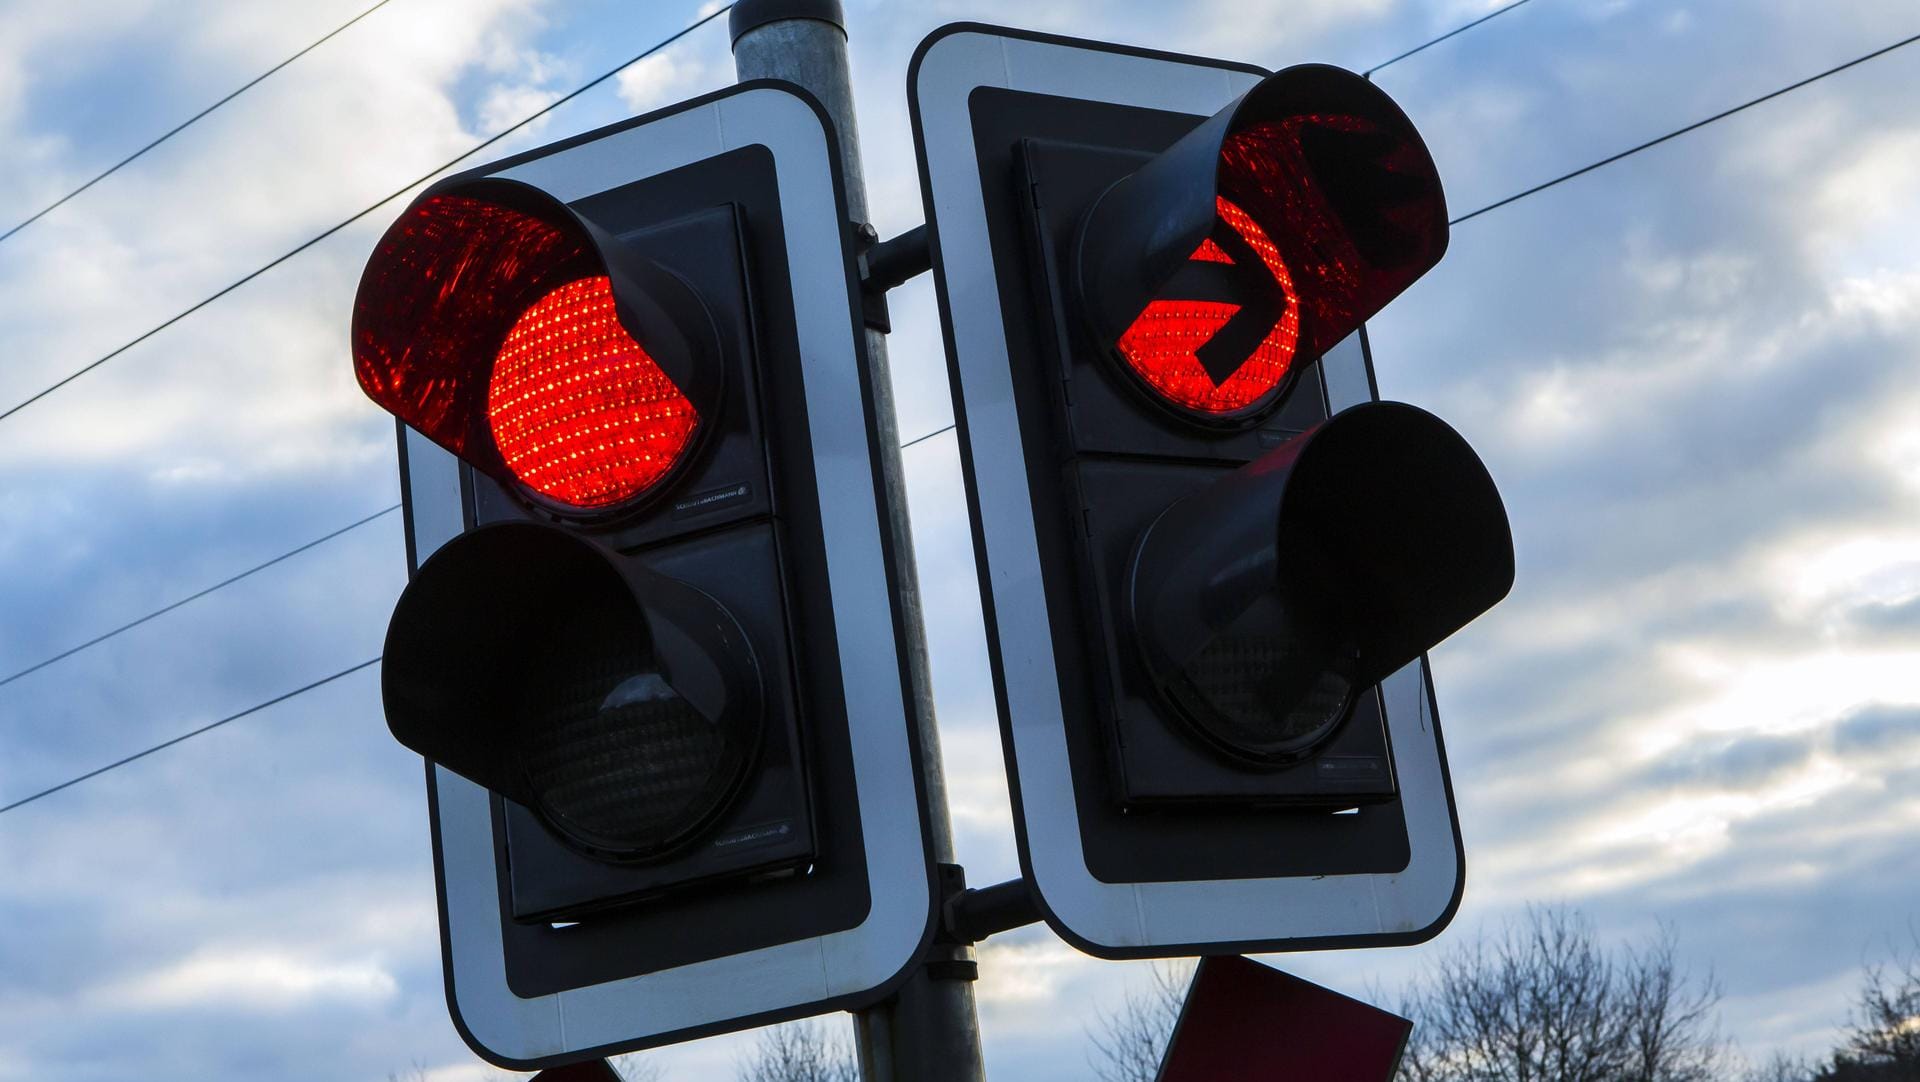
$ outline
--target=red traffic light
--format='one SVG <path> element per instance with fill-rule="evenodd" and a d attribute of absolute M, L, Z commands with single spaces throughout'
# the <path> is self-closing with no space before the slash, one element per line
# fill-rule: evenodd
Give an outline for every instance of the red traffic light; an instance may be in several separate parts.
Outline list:
<path fill-rule="evenodd" d="M 623 507 L 654 490 L 685 459 L 719 390 L 715 332 L 700 298 L 683 282 L 541 192 L 510 182 L 489 180 L 428 191 L 405 212 L 380 241 L 361 279 L 353 328 L 356 374 L 369 397 L 429 438 L 549 511 L 587 516 Z"/>
<path fill-rule="evenodd" d="M 1083 219 L 1077 253 L 1080 308 L 1095 342 L 1117 354 L 1153 395 L 1204 420 L 1236 421 L 1263 413 L 1283 394 L 1290 374 L 1342 340 L 1439 260 L 1448 240 L 1444 196 L 1431 158 L 1409 120 L 1385 94 L 1359 76 L 1328 66 L 1306 64 L 1274 75 L 1105 191 Z"/>
<path fill-rule="evenodd" d="M 621 504 L 645 492 L 669 472 L 690 443 L 699 424 L 699 412 L 647 352 L 618 322 L 608 276 L 598 275 L 563 284 L 528 307 L 508 332 L 496 357 L 488 389 L 487 414 L 493 438 L 507 467 L 524 486 L 561 503 L 583 509 Z"/>

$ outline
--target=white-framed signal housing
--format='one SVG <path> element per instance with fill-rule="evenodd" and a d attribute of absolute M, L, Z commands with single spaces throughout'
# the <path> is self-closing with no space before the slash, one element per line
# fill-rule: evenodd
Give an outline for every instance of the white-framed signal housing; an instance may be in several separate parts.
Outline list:
<path fill-rule="evenodd" d="M 910 731 L 877 494 L 878 455 L 867 417 L 855 336 L 860 320 L 850 301 L 842 203 L 837 191 L 833 136 L 818 105 L 793 88 L 754 83 L 618 126 L 595 138 L 488 174 L 524 182 L 568 203 L 743 147 L 764 146 L 775 162 L 830 581 L 872 907 L 851 929 L 637 976 L 534 997 L 516 996 L 507 979 L 491 796 L 487 789 L 434 765 L 432 769 L 448 1000 L 456 1025 L 475 1050 L 503 1065 L 539 1066 L 612 1048 L 697 1036 L 859 1002 L 886 989 L 914 964 L 929 932 L 931 907 L 927 852 Z M 458 459 L 407 429 L 403 481 L 417 562 L 465 529 Z"/>
<path fill-rule="evenodd" d="M 922 45 L 908 76 L 938 293 L 956 387 L 955 413 L 963 435 L 983 594 L 993 618 L 989 646 L 995 657 L 1022 866 L 1050 924 L 1083 949 L 1115 957 L 1202 953 L 1208 944 L 1325 947 L 1420 939 L 1449 920 L 1459 901 L 1465 868 L 1425 661 L 1413 663 L 1383 682 L 1383 702 L 1394 753 L 1411 860 L 1399 873 L 1149 882 L 1105 882 L 1091 874 L 1084 854 L 1026 466 L 971 109 L 974 91 L 991 87 L 1209 117 L 1258 83 L 1262 76 L 1241 66 L 963 23 L 938 30 Z M 1375 398 L 1362 342 L 1357 334 L 1321 359 L 1330 406 L 1334 411 Z"/>

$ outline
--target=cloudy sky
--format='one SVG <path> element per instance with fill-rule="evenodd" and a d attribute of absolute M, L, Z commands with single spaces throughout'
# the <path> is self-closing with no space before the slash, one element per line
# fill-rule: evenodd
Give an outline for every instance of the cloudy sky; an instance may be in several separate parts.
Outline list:
<path fill-rule="evenodd" d="M 1608 939 L 1634 940 L 1668 922 L 1687 961 L 1720 977 L 1726 1030 L 1752 1054 L 1820 1050 L 1843 1019 L 1858 969 L 1907 939 L 1920 907 L 1920 128 L 1916 45 L 1457 227 L 1448 258 L 1372 326 L 1382 390 L 1450 419 L 1486 457 L 1513 515 L 1520 573 L 1512 598 L 1434 655 L 1470 866 L 1466 902 L 1453 929 L 1429 948 L 1273 959 L 1342 990 L 1387 995 L 1433 955 L 1539 900 L 1579 905 Z M 418 1068 L 436 1082 L 490 1077 L 445 1018 L 419 762 L 387 737 L 371 668 L 0 816 L 0 1078 L 377 1079 Z M 348 307 L 361 263 L 396 202 L 0 423 L 0 678 L 395 502 L 391 423 L 353 385 L 346 349 Z M 687 24 L 698 0 L 392 0 L 378 12 L 0 246 L 0 410 L 22 400 Z M 1538 0 L 1377 74 L 1428 137 L 1457 214 L 1920 31 L 1903 0 Z M 375 656 L 404 572 L 398 515 L 390 514 L 95 647 L 0 686 L 0 806 Z M 4 0 L 0 13 L 0 226 L 2 230 L 363 9 L 369 0 Z M 953 19 L 995 21 L 1278 65 L 1312 59 L 1363 69 L 1497 6 L 1487 0 L 937 0 L 848 0 L 867 170 L 883 235 L 921 221 L 904 101 L 905 65 L 921 36 Z M 945 435 L 906 452 L 960 855 L 975 883 L 1012 876 L 1015 863 L 954 443 Z M 978 989 L 994 1078 L 1084 1075 L 1086 1028 L 1143 979 L 1140 966 L 1093 962 L 1031 928 L 985 945 Z M 721 19 L 493 148 L 503 154 L 727 84 L 733 76 Z M 933 432 L 951 419 L 930 287 L 920 281 L 895 301 L 894 367 L 902 433 Z M 676 1078 L 722 1075 L 746 1041 L 695 1042 L 651 1057 Z"/>

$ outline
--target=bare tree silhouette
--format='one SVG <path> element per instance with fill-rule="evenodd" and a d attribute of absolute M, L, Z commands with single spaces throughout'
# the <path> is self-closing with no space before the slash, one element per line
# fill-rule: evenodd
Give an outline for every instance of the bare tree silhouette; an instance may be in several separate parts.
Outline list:
<path fill-rule="evenodd" d="M 1817 1068 L 1801 1059 L 1785 1055 L 1776 1055 L 1765 1063 L 1748 1071 L 1743 1077 L 1744 1082 L 1811 1082 L 1817 1072 Z"/>
<path fill-rule="evenodd" d="M 1398 1077 L 1405 1082 L 1705 1082 L 1730 1077 L 1734 1070 L 1730 1048 L 1717 1032 L 1714 1016 L 1720 993 L 1711 977 L 1695 979 L 1679 968 L 1673 936 L 1666 932 L 1643 945 L 1610 953 L 1599 946 L 1588 922 L 1567 908 L 1532 908 L 1525 919 L 1446 956 L 1408 992 L 1400 1010 L 1416 1024 Z"/>
<path fill-rule="evenodd" d="M 855 1055 L 849 1043 L 831 1036 L 825 1023 L 816 1019 L 778 1025 L 763 1030 L 751 1056 L 739 1065 L 737 1076 L 740 1082 L 859 1082 L 859 1071 Z"/>
<path fill-rule="evenodd" d="M 634 1053 L 628 1055 L 611 1058 L 609 1063 L 624 1082 L 665 1082 L 665 1070 L 660 1064 L 647 1057 L 647 1053 Z"/>
<path fill-rule="evenodd" d="M 1834 1052 L 1830 1064 L 1813 1076 L 1816 1082 L 1920 1082 L 1920 936 L 1916 937 L 1914 949 L 1891 963 L 1867 967 L 1851 1021 L 1844 1033 L 1842 1046 Z"/>
<path fill-rule="evenodd" d="M 1112 1012 L 1102 1012 L 1097 1031 L 1090 1035 L 1089 1063 L 1100 1082 L 1154 1082 L 1169 1039 L 1177 1022 L 1196 964 L 1190 960 L 1153 962 L 1150 982 L 1145 989 L 1130 992 L 1120 1007 Z"/>

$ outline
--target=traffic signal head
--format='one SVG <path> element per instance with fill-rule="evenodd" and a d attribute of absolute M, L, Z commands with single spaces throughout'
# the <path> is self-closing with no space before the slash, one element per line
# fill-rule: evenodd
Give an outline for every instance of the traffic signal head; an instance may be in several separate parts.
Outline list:
<path fill-rule="evenodd" d="M 551 196 L 526 184 L 488 177 L 440 187 L 411 206 L 381 239 L 363 277 L 353 328 L 356 375 L 368 396 L 408 425 L 544 509 L 569 517 L 592 518 L 628 509 L 664 483 L 711 425 L 725 371 L 718 334 L 704 303 L 688 283 Z"/>
<path fill-rule="evenodd" d="M 897 986 L 931 938 L 934 882 L 887 531 L 857 282 L 833 133 L 817 103 L 783 84 L 749 84 L 439 181 L 415 200 L 375 245 L 356 298 L 351 345 L 360 386 L 398 420 L 411 580 L 392 613 L 383 660 L 384 711 L 395 738 L 425 757 L 451 1014 L 467 1042 L 493 1063 L 525 1070 L 871 1002 Z"/>
<path fill-rule="evenodd" d="M 1459 435 L 1430 414 L 1402 403 L 1355 405 L 1263 457 L 1168 506 L 1141 534 L 1129 571 L 1129 617 L 1146 672 L 1168 708 L 1199 738 L 1233 758 L 1257 765 L 1293 764 L 1319 750 L 1353 714 L 1357 697 L 1498 602 L 1512 585 L 1513 557 L 1506 516 L 1489 475 Z"/>
<path fill-rule="evenodd" d="M 693 471 L 764 472 L 768 453 L 754 436 L 751 316 L 740 264 L 739 210 L 707 209 L 619 237 L 581 210 L 526 182 L 486 175 L 439 184 L 409 206 L 376 246 L 362 280 L 353 329 L 357 377 L 372 399 L 490 480 L 487 514 L 421 564 L 391 618 L 382 676 L 388 724 L 401 744 L 511 802 L 508 836 L 522 839 L 510 869 L 514 917 L 525 922 L 566 919 L 724 878 L 803 868 L 816 854 L 780 620 L 751 634 L 705 580 L 723 572 L 779 595 L 772 527 L 750 525 L 756 501 L 733 498 L 733 514 L 694 516 L 659 506 Z M 637 540 L 678 552 L 679 573 L 665 573 L 632 548 Z M 700 845 L 777 823 L 773 845 Z M 693 540 L 717 520 L 734 519 L 726 541 Z M 591 870 L 584 860 L 628 868 L 622 874 Z"/>
<path fill-rule="evenodd" d="M 388 723 L 403 745 L 534 812 L 557 836 L 584 852 L 617 861 L 655 858 L 681 847 L 727 805 L 756 754 L 763 723 L 759 673 L 744 635 L 729 613 L 698 590 L 565 531 L 521 521 L 479 529 L 448 544 L 422 567 L 391 620 L 385 670 Z M 594 523 L 645 507 L 717 421 L 727 363 L 711 313 L 690 284 L 547 193 L 524 183 L 484 177 L 439 188 L 409 207 L 380 240 L 363 278 L 353 333 L 357 377 L 370 398 L 554 520 Z"/>
<path fill-rule="evenodd" d="M 730 803 L 757 758 L 766 723 L 761 674 L 746 634 L 725 607 L 698 589 L 566 532 L 522 521 L 482 527 L 447 544 L 423 565 L 395 611 L 386 644 L 383 691 L 388 722 L 399 742 L 448 769 L 538 813 L 545 826 L 583 853 L 613 861 L 642 861 L 672 854 L 697 837 Z"/>
<path fill-rule="evenodd" d="M 1431 158 L 1411 123 L 1385 93 L 1355 74 L 1324 65 L 1304 65 L 1275 74 L 1101 192 L 1083 215 L 1071 261 L 1075 295 L 1092 342 L 1113 353 L 1153 397 L 1198 421 L 1230 425 L 1255 420 L 1280 400 L 1295 373 L 1345 338 L 1440 259 L 1448 238 L 1444 197 Z"/>
<path fill-rule="evenodd" d="M 1375 402 L 1362 325 L 1439 261 L 1449 236 L 1444 194 L 1428 150 L 1401 109 L 1359 75 L 1315 64 L 1278 72 L 992 27 L 957 25 L 934 33 L 917 53 L 908 81 L 950 361 L 1022 861 L 1050 924 L 1070 942 L 1103 957 L 1136 957 L 1408 942 L 1432 935 L 1452 916 L 1463 878 L 1456 820 L 1422 655 L 1503 597 L 1513 582 L 1512 536 L 1488 471 L 1453 429 L 1416 407 Z"/>

